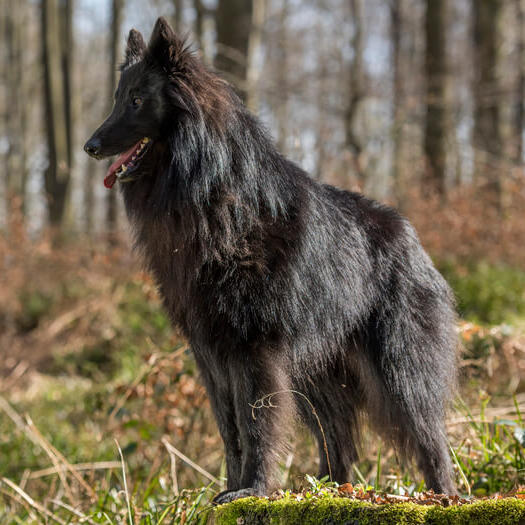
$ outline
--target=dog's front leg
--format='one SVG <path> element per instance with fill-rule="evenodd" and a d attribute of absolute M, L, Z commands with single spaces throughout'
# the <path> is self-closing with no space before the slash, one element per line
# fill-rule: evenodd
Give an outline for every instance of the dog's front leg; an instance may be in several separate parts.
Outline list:
<path fill-rule="evenodd" d="M 277 457 L 283 446 L 287 427 L 290 428 L 292 423 L 291 410 L 293 402 L 289 389 L 289 381 L 280 357 L 273 354 L 258 352 L 259 353 L 240 355 L 234 362 L 235 369 L 231 375 L 233 382 L 234 402 L 242 454 L 242 463 L 239 488 L 235 490 L 227 490 L 215 497 L 214 503 L 225 503 L 243 497 L 254 495 L 266 495 L 273 484 Z"/>
<path fill-rule="evenodd" d="M 240 488 L 242 461 L 240 438 L 234 404 L 234 391 L 229 366 L 224 360 L 214 359 L 213 354 L 196 351 L 194 346 L 194 353 L 208 396 L 224 446 L 226 458 L 227 482 L 228 491 L 236 490 Z"/>

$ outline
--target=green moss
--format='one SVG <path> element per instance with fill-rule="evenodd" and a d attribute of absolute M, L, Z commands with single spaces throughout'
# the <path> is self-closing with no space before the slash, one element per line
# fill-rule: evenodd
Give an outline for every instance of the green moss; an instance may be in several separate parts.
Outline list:
<path fill-rule="evenodd" d="M 379 505 L 336 497 L 327 496 L 320 498 L 313 498 L 297 501 L 288 497 L 272 502 L 264 499 L 250 498 L 242 499 L 219 507 L 215 510 L 214 525 L 315 525 L 319 524 L 330 525 L 405 525 L 418 524 L 447 525 L 516 525 L 525 524 L 525 502 L 515 499 L 483 501 L 469 505 L 448 507 L 426 506 L 410 503 Z"/>

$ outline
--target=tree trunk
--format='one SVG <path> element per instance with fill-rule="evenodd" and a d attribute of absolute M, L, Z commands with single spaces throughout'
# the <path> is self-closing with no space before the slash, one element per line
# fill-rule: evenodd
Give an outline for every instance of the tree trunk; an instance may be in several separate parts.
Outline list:
<path fill-rule="evenodd" d="M 514 151 L 514 161 L 518 164 L 523 163 L 523 134 L 525 122 L 524 108 L 525 94 L 525 9 L 524 0 L 516 0 L 516 19 L 518 28 L 517 61 L 518 77 L 515 103 L 514 118 L 514 140 L 515 144 Z"/>
<path fill-rule="evenodd" d="M 5 59 L 5 111 L 4 116 L 8 142 L 8 147 L 5 155 L 6 199 L 6 212 L 8 220 L 16 205 L 24 210 L 26 178 L 26 123 L 27 117 L 25 91 L 24 52 L 26 2 L 22 1 L 8 0 L 4 17 Z"/>
<path fill-rule="evenodd" d="M 259 83 L 261 70 L 261 66 L 258 62 L 262 44 L 263 34 L 263 29 L 266 13 L 266 0 L 252 0 L 252 16 L 251 27 L 248 44 L 247 57 L 246 90 L 246 102 L 247 106 L 252 112 L 257 113 L 259 108 Z"/>
<path fill-rule="evenodd" d="M 251 31 L 252 13 L 252 0 L 221 0 L 216 8 L 215 15 L 217 35 L 217 52 L 215 60 L 215 67 L 223 73 L 224 77 L 234 85 L 243 100 L 246 100 L 247 74 L 247 65 L 248 45 Z"/>
<path fill-rule="evenodd" d="M 288 46 L 287 29 L 289 13 L 289 0 L 281 0 L 280 5 L 278 40 L 278 59 L 276 60 L 277 76 L 277 87 L 278 85 L 277 99 L 275 103 L 277 124 L 277 143 L 279 151 L 286 155 L 286 148 L 288 129 L 288 101 L 289 97 L 288 76 Z"/>
<path fill-rule="evenodd" d="M 63 221 L 71 172 L 69 143 L 71 143 L 71 123 L 67 121 L 71 111 L 67 107 L 70 100 L 70 94 L 65 91 L 70 85 L 69 80 L 63 79 L 66 73 L 62 67 L 63 45 L 67 45 L 67 38 L 61 33 L 60 14 L 57 0 L 42 0 L 42 8 L 41 12 L 45 94 L 46 120 L 46 129 L 49 165 L 45 173 L 45 189 L 47 194 L 49 218 L 51 225 L 55 227 L 61 226 Z"/>
<path fill-rule="evenodd" d="M 472 0 L 473 22 L 474 67 L 476 75 L 473 88 L 474 96 L 474 116 L 473 145 L 475 149 L 475 174 L 476 178 L 486 190 L 485 194 L 493 200 L 495 205 L 499 207 L 501 203 L 501 185 L 498 162 L 501 158 L 502 140 L 500 125 L 499 86 L 497 71 L 499 56 L 500 34 L 500 23 L 502 8 L 502 0 L 481 1 Z"/>
<path fill-rule="evenodd" d="M 349 70 L 350 78 L 347 106 L 345 114 L 345 143 L 352 156 L 354 170 L 361 188 L 363 189 L 366 177 L 366 167 L 364 159 L 362 141 L 356 128 L 360 107 L 365 97 L 365 85 L 363 63 L 363 36 L 362 29 L 363 25 L 362 8 L 361 0 L 348 0 L 350 15 L 352 19 L 353 31 L 351 42 L 351 47 L 353 55 Z"/>
<path fill-rule="evenodd" d="M 447 66 L 446 45 L 447 10 L 447 0 L 426 0 L 425 29 L 426 48 L 425 52 L 426 110 L 424 144 L 424 150 L 426 165 L 426 177 L 422 187 L 426 193 L 436 193 L 444 197 L 446 189 L 446 134 L 447 130 L 446 99 Z"/>
<path fill-rule="evenodd" d="M 108 114 L 112 106 L 117 85 L 117 80 L 118 66 L 120 58 L 120 52 L 121 30 L 124 0 L 112 0 L 110 36 L 109 43 L 109 59 L 108 99 L 109 103 L 108 108 Z M 110 232 L 114 232 L 117 226 L 118 210 L 117 191 L 107 191 L 106 229 Z M 107 166 L 111 165 L 111 160 Z"/>
<path fill-rule="evenodd" d="M 392 163 L 392 176 L 394 187 L 394 194 L 399 208 L 402 209 L 406 198 L 407 185 L 405 169 L 407 168 L 403 164 L 403 125 L 404 103 L 405 102 L 402 63 L 403 7 L 403 0 L 392 0 L 390 7 L 390 26 L 391 48 L 391 59 L 393 71 L 393 77 L 392 82 L 393 86 L 392 137 L 393 144 Z"/>
<path fill-rule="evenodd" d="M 182 18 L 183 0 L 172 0 L 173 8 L 174 8 L 173 25 L 175 31 L 179 36 L 182 31 Z"/>
<path fill-rule="evenodd" d="M 193 2 L 196 19 L 195 20 L 195 35 L 196 35 L 199 47 L 203 56 L 205 55 L 204 50 L 204 29 L 205 9 L 202 3 L 202 0 L 194 0 Z"/>

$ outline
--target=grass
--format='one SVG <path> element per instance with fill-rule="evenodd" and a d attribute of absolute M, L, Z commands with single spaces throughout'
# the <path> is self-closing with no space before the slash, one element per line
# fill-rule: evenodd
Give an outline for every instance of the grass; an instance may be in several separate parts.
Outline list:
<path fill-rule="evenodd" d="M 0 323 L 13 322 L 4 333 L 13 333 L 12 339 L 2 340 L 6 348 L 30 349 L 0 382 L 0 393 L 3 398 L 0 413 L 0 523 L 131 523 L 135 524 L 194 523 L 204 518 L 212 496 L 222 488 L 224 470 L 222 447 L 206 397 L 198 381 L 194 362 L 183 341 L 171 330 L 151 281 L 139 271 L 121 272 L 121 268 L 130 266 L 112 254 L 117 262 L 91 266 L 85 275 L 70 272 L 68 268 L 82 266 L 77 262 L 30 260 L 40 267 L 22 276 L 10 318 L 3 316 L 0 302 Z M 521 388 L 520 347 L 524 343 L 518 328 L 519 309 L 514 309 L 513 327 L 477 324 L 476 319 L 495 319 L 483 309 L 497 307 L 499 301 L 487 301 L 461 325 L 463 343 L 462 396 L 450 418 L 449 433 L 456 464 L 456 476 L 460 492 L 479 496 L 505 493 L 525 484 L 525 426 L 522 414 L 525 407 L 525 397 L 509 395 Z M 418 473 L 401 469 L 392 450 L 383 449 L 374 436 L 365 435 L 363 459 L 355 466 L 354 477 L 361 485 L 397 495 L 412 494 L 424 488 Z M 313 483 L 322 491 L 324 482 L 306 479 L 304 474 L 317 472 L 316 447 L 310 436 L 299 434 L 293 454 L 281 467 L 281 485 L 298 490 Z M 58 273 L 64 276 L 59 285 L 53 281 Z M 481 385 L 488 392 L 478 396 Z"/>
<path fill-rule="evenodd" d="M 166 356 L 145 364 L 131 393 L 116 380 L 98 384 L 86 380 L 73 382 L 61 375 L 35 379 L 34 391 L 19 392 L 6 407 L 5 400 L 0 405 L 0 461 L 4 480 L 0 488 L 0 523 L 36 523 L 43 518 L 42 507 L 64 522 L 123 523 L 146 524 L 196 522 L 208 508 L 211 497 L 221 488 L 219 484 L 209 483 L 206 477 L 184 462 L 162 443 L 163 437 L 183 451 L 211 476 L 221 478 L 221 442 L 212 442 L 214 461 L 210 461 L 210 451 L 191 447 L 191 442 L 203 439 L 198 432 L 181 436 L 160 432 L 157 423 L 158 410 L 151 412 L 151 405 L 162 407 L 164 391 L 154 381 L 173 370 L 173 364 Z M 493 416 L 502 408 L 491 407 L 489 396 L 483 396 L 474 412 L 460 401 L 451 421 L 451 439 L 456 460 L 458 486 L 465 495 L 470 491 L 477 496 L 508 492 L 525 483 L 525 458 L 523 446 L 525 427 L 521 413 L 523 401 L 516 398 L 516 404 L 508 407 L 506 417 Z M 369 437 L 366 456 L 356 467 L 355 478 L 362 481 L 364 487 L 401 495 L 412 494 L 423 488 L 418 476 L 400 469 L 391 451 L 379 452 L 379 443 Z M 299 441 L 296 450 L 297 459 L 307 465 L 301 472 L 316 472 L 312 442 L 306 438 Z M 311 486 L 314 492 L 322 490 L 325 485 L 314 478 L 300 476 L 297 470 L 284 480 L 284 486 Z M 175 360 L 191 360 L 184 351 Z M 199 417 L 189 413 L 184 416 L 190 427 L 190 417 Z M 90 491 L 79 481 L 78 477 L 85 481 Z M 33 505 L 16 487 L 28 495 Z M 117 438 L 122 456 L 115 442 Z"/>

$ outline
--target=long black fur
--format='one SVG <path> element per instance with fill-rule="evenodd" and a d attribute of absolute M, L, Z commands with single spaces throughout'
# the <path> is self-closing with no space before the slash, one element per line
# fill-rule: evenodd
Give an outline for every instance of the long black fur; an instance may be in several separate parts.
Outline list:
<path fill-rule="evenodd" d="M 424 475 L 427 486 L 438 492 L 454 492 L 444 421 L 446 406 L 453 390 L 456 371 L 455 316 L 451 291 L 421 246 L 412 225 L 392 209 L 359 195 L 314 182 L 305 172 L 281 155 L 260 125 L 225 82 L 205 68 L 162 19 L 158 20 L 147 48 L 138 32 L 132 30 L 113 113 L 88 142 L 99 146 L 90 152 L 100 157 L 121 152 L 146 135 L 154 142 L 131 182 L 120 184 L 138 248 L 155 279 L 172 322 L 180 327 L 189 340 L 204 381 L 226 449 L 228 490 L 215 499 L 220 503 L 248 494 L 266 494 L 270 488 L 278 447 L 296 414 L 307 424 L 319 441 L 320 477 L 330 473 L 339 482 L 348 481 L 350 465 L 357 459 L 361 418 L 366 413 L 373 426 L 409 460 L 414 459 Z M 273 408 L 254 410 L 252 404 L 276 391 Z M 328 459 L 319 425 L 303 394 L 315 408 L 326 436 Z M 143 99 L 143 108 L 130 108 L 129 99 L 138 93 Z"/>

